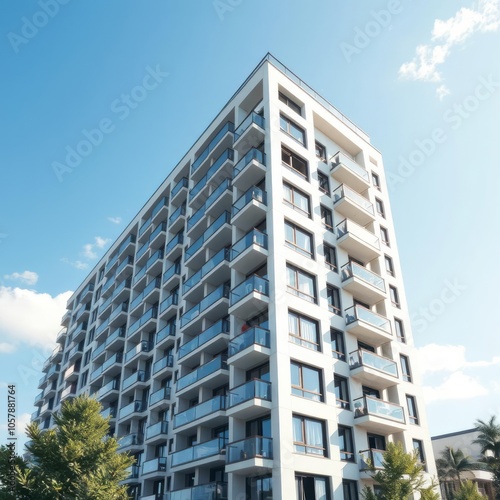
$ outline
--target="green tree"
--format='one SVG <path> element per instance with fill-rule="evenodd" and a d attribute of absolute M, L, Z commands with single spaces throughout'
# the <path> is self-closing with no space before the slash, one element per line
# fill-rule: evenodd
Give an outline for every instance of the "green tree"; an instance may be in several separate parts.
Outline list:
<path fill-rule="evenodd" d="M 456 486 L 455 487 L 454 481 L 458 481 L 460 485 L 462 482 L 462 473 L 470 470 L 482 468 L 482 465 L 472 460 L 470 456 L 465 455 L 462 450 L 458 449 L 456 450 L 451 447 L 447 447 L 440 453 L 440 457 L 436 461 L 437 470 L 439 479 L 444 485 L 447 497 L 453 498 L 453 492 Z"/>
<path fill-rule="evenodd" d="M 500 500 L 500 425 L 496 420 L 496 416 L 492 416 L 488 422 L 477 420 L 475 423 L 476 430 L 480 433 L 474 443 L 480 445 L 482 453 L 484 457 L 482 461 L 486 463 L 487 467 L 493 474 L 493 484 L 495 491 L 495 499 Z"/>
<path fill-rule="evenodd" d="M 467 480 L 461 484 L 459 489 L 455 493 L 452 500 L 482 500 L 486 498 L 478 492 L 475 484 L 471 480 Z"/>
<path fill-rule="evenodd" d="M 108 420 L 102 417 L 100 413 L 102 407 L 96 400 L 85 396 L 80 396 L 71 401 L 63 403 L 60 413 L 54 416 L 55 429 L 42 431 L 36 423 L 30 424 L 26 430 L 31 442 L 26 446 L 31 458 L 26 469 L 18 468 L 18 479 L 20 486 L 28 490 L 32 496 L 38 500 L 123 500 L 128 498 L 125 487 L 119 483 L 127 477 L 127 468 L 133 464 L 134 459 L 126 454 L 117 453 L 118 445 L 117 440 L 108 436 L 109 426 Z"/>
<path fill-rule="evenodd" d="M 8 446 L 0 445 L 0 500 L 26 500 L 30 498 L 29 491 L 17 484 L 16 474 L 16 470 L 26 470 L 26 464 L 22 458 L 12 453 Z"/>
<path fill-rule="evenodd" d="M 366 500 L 407 500 L 411 498 L 414 492 L 419 492 L 422 500 L 438 500 L 440 497 L 434 490 L 436 483 L 426 484 L 424 476 L 424 468 L 419 462 L 418 452 L 410 453 L 406 453 L 401 443 L 389 443 L 384 454 L 383 466 L 383 470 L 378 470 L 370 463 L 368 469 L 372 472 L 371 476 L 379 486 L 380 494 L 377 496 L 371 488 L 367 487 L 363 490 L 363 495 Z"/>

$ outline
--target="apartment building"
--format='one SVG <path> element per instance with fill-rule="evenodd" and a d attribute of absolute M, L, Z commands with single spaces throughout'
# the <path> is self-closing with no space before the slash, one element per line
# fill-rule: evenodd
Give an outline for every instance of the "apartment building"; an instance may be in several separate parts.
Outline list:
<path fill-rule="evenodd" d="M 240 87 L 68 301 L 55 351 L 45 364 L 33 419 L 48 429 L 63 400 L 89 392 L 103 404 L 103 415 L 110 417 L 111 432 L 120 438 L 120 449 L 137 458 L 126 482 L 133 498 L 172 500 L 201 499 L 358 499 L 363 486 L 374 484 L 366 470 L 368 459 L 379 467 L 387 442 L 401 442 L 407 451 L 417 449 L 431 476 L 436 473 L 415 361 L 413 344 L 381 153 L 371 145 L 369 137 L 269 53 Z"/>

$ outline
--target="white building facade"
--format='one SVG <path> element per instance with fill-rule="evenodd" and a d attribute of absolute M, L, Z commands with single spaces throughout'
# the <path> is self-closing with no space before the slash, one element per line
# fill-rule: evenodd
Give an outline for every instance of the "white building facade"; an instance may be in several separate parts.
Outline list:
<path fill-rule="evenodd" d="M 172 500 L 201 499 L 358 499 L 364 485 L 374 485 L 366 470 L 366 460 L 379 464 L 387 442 L 401 442 L 407 451 L 418 449 L 430 475 L 435 475 L 434 459 L 426 421 L 381 154 L 370 143 L 369 137 L 268 53 L 69 300 L 54 352 L 45 365 L 33 417 L 44 429 L 52 426 L 52 415 L 66 399 L 86 392 L 98 398 L 122 447 L 138 459 L 126 481 L 134 498 Z"/>

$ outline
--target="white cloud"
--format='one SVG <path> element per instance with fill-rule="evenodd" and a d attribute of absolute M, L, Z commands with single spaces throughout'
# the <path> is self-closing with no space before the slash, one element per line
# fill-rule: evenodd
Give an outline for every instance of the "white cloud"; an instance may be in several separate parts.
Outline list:
<path fill-rule="evenodd" d="M 487 395 L 488 391 L 477 379 L 471 376 L 467 375 L 460 371 L 457 371 L 446 377 L 441 384 L 433 387 L 424 386 L 424 394 L 426 402 L 430 403 L 434 401 L 472 399 L 478 397 Z"/>
<path fill-rule="evenodd" d="M 8 280 L 17 281 L 30 285 L 33 285 L 37 283 L 39 277 L 37 273 L 27 270 L 21 273 L 15 272 L 9 275 L 4 275 L 4 279 Z"/>
<path fill-rule="evenodd" d="M 444 97 L 450 94 L 450 91 L 446 85 L 442 84 L 444 85 L 440 85 L 436 90 L 436 93 L 439 99 L 442 100 L 443 100 Z"/>
<path fill-rule="evenodd" d="M 0 342 L 0 354 L 5 353 L 10 353 L 14 351 L 15 350 L 15 346 L 12 344 L 5 342 Z"/>
<path fill-rule="evenodd" d="M 120 217 L 108 217 L 107 219 L 114 224 L 120 225 L 119 224 L 122 222 L 122 218 Z"/>
<path fill-rule="evenodd" d="M 444 64 L 451 53 L 453 47 L 463 43 L 476 33 L 496 32 L 500 25 L 500 0 L 479 0 L 476 8 L 467 8 L 463 7 L 453 16 L 446 20 L 435 19 L 430 43 L 417 46 L 415 56 L 412 61 L 403 63 L 399 69 L 399 76 L 404 79 L 417 80 L 428 82 L 441 82 L 443 78 L 438 68 Z M 436 91 L 440 99 L 444 98 L 443 92 L 447 89 L 441 85 Z"/>
<path fill-rule="evenodd" d="M 105 247 L 111 240 L 107 238 L 103 238 L 99 236 L 96 236 L 93 243 L 89 243 L 84 245 L 82 255 L 86 258 L 90 260 L 97 259 L 98 255 L 95 251 L 95 249 L 101 249 Z"/>
<path fill-rule="evenodd" d="M 80 260 L 72 261 L 66 258 L 62 258 L 61 261 L 75 268 L 80 270 L 84 270 L 89 268 L 89 264 L 81 261 Z"/>
<path fill-rule="evenodd" d="M 45 346 L 54 343 L 57 333 L 60 329 L 60 321 L 66 310 L 66 303 L 73 292 L 68 291 L 53 297 L 49 294 L 26 289 L 0 286 L 0 338 L 3 344 L 17 344 L 23 342 L 33 345 Z"/>

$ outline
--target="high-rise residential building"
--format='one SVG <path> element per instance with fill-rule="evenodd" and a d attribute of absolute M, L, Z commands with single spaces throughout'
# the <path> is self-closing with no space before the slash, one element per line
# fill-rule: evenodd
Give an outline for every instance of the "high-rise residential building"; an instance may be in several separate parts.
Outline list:
<path fill-rule="evenodd" d="M 387 442 L 401 442 L 407 451 L 417 450 L 430 475 L 436 473 L 415 361 L 414 350 L 382 158 L 367 135 L 278 61 L 268 54 L 240 87 L 70 298 L 54 352 L 45 365 L 33 419 L 48 429 L 62 402 L 84 392 L 95 396 L 103 405 L 103 415 L 110 417 L 111 432 L 120 438 L 121 448 L 137 458 L 126 482 L 135 499 L 356 499 L 364 485 L 374 485 L 367 471 L 368 460 L 379 467 Z"/>

